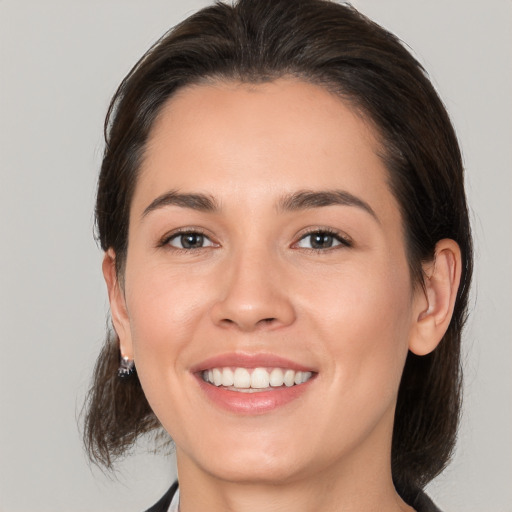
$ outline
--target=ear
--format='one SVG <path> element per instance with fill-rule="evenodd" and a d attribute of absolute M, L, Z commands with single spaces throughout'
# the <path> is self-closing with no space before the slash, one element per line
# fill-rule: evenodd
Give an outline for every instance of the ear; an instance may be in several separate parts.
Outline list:
<path fill-rule="evenodd" d="M 114 251 L 111 247 L 105 253 L 102 265 L 102 269 L 105 281 L 107 285 L 111 314 L 114 328 L 119 338 L 121 355 L 133 360 L 133 350 L 129 317 L 125 301 L 124 292 L 117 276 L 116 267 L 116 256 Z"/>
<path fill-rule="evenodd" d="M 437 346 L 446 332 L 451 320 L 461 276 L 461 253 L 458 244 L 450 239 L 443 239 L 436 244 L 434 260 L 423 265 L 424 279 L 424 290 L 420 286 L 415 293 L 413 312 L 414 318 L 409 344 L 409 348 L 415 355 L 425 355 L 433 351 Z"/>

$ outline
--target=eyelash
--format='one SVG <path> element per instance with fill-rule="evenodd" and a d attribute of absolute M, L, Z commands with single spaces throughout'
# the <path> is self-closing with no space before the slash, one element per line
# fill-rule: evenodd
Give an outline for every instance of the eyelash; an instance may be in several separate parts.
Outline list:
<path fill-rule="evenodd" d="M 184 228 L 167 235 L 158 243 L 158 247 L 164 247 L 168 249 L 183 252 L 191 252 L 210 247 L 218 246 L 205 232 L 197 228 Z M 334 250 L 338 247 L 341 248 L 349 248 L 353 246 L 353 242 L 349 238 L 330 228 L 318 228 L 302 233 L 297 241 L 292 244 L 292 247 L 298 246 L 300 242 L 310 237 L 317 235 L 321 235 L 330 237 L 339 243 L 333 246 L 324 248 L 304 247 L 297 247 L 307 251 L 311 251 L 315 253 L 319 253 Z M 198 235 L 209 241 L 211 245 L 193 248 L 180 248 L 169 245 L 172 240 L 186 235 Z"/>
<path fill-rule="evenodd" d="M 176 251 L 185 252 L 192 252 L 212 246 L 217 246 L 219 245 L 212 241 L 210 236 L 200 229 L 196 228 L 182 228 L 167 235 L 158 243 L 158 247 L 163 247 L 167 249 Z M 205 247 L 191 248 L 180 248 L 170 245 L 170 242 L 174 239 L 185 236 L 186 235 L 198 235 L 211 242 L 211 245 Z"/>
<path fill-rule="evenodd" d="M 302 250 L 311 251 L 315 253 L 324 253 L 333 250 L 344 248 L 349 248 L 353 246 L 353 243 L 351 239 L 345 235 L 344 237 L 337 231 L 330 228 L 317 228 L 312 230 L 304 232 L 300 236 L 299 240 L 293 244 L 295 246 L 304 240 L 315 235 L 320 235 L 332 237 L 336 241 L 340 244 L 325 248 L 317 248 L 311 247 L 312 248 L 302 247 Z"/>

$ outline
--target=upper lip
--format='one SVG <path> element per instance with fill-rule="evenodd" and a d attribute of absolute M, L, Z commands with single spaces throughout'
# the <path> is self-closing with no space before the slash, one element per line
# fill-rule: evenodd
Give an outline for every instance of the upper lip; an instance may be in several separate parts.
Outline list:
<path fill-rule="evenodd" d="M 214 368 L 231 367 L 253 368 L 264 367 L 291 369 L 297 371 L 315 371 L 312 367 L 291 360 L 283 357 L 268 353 L 259 353 L 255 354 L 245 353 L 227 353 L 214 356 L 204 360 L 192 366 L 190 372 L 195 373 Z"/>

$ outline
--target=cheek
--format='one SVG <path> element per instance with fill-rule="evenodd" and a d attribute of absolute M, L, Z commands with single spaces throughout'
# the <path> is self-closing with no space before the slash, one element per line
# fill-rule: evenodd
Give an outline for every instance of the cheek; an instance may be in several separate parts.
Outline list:
<path fill-rule="evenodd" d="M 313 329 L 322 333 L 321 339 L 329 341 L 325 346 L 326 354 L 333 362 L 334 381 L 342 382 L 342 392 L 351 392 L 359 388 L 361 396 L 386 395 L 393 398 L 396 393 L 407 353 L 412 314 L 412 298 L 409 277 L 405 270 L 397 276 L 389 266 L 379 269 L 374 266 L 372 271 L 364 269 L 348 273 L 338 280 L 332 279 L 328 288 L 324 288 L 322 294 L 317 295 L 316 307 L 311 302 L 308 309 L 316 311 L 316 324 Z"/>
<path fill-rule="evenodd" d="M 318 276 L 316 282 L 320 284 L 315 287 L 313 281 L 306 283 L 304 296 L 305 302 L 303 308 L 306 312 L 311 311 L 317 318 L 323 318 L 323 325 L 328 328 L 333 326 L 342 336 L 344 332 L 356 330 L 369 335 L 373 339 L 380 334 L 398 329 L 396 333 L 408 327 L 411 319 L 412 296 L 410 279 L 406 267 L 391 264 L 385 261 L 378 265 L 374 262 L 368 262 L 364 260 L 339 271 L 333 272 L 327 276 Z"/>
<path fill-rule="evenodd" d="M 152 367 L 152 371 L 165 371 L 166 367 L 175 366 L 182 351 L 192 335 L 198 323 L 197 319 L 205 307 L 204 298 L 192 281 L 165 268 L 153 267 L 145 267 L 143 272 L 135 273 L 127 277 L 127 304 L 136 361 L 138 369 L 141 365 Z"/>
<path fill-rule="evenodd" d="M 180 389 L 190 378 L 185 361 L 189 361 L 193 343 L 191 343 L 200 323 L 199 319 L 205 310 L 204 297 L 190 281 L 183 278 L 183 273 L 172 272 L 167 268 L 147 266 L 141 267 L 140 271 L 129 274 L 127 268 L 127 302 L 136 368 L 144 392 L 150 404 L 162 423 L 167 426 L 176 424 L 176 418 L 173 411 L 181 410 L 186 400 L 182 393 L 173 393 L 172 390 Z"/>

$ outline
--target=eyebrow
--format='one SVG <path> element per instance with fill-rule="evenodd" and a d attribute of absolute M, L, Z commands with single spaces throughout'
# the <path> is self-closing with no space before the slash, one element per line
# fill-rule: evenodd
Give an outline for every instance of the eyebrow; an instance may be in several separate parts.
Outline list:
<path fill-rule="evenodd" d="M 375 212 L 368 203 L 356 196 L 346 191 L 340 190 L 326 190 L 322 191 L 302 190 L 284 197 L 278 202 L 278 208 L 285 211 L 297 211 L 325 207 L 335 205 L 350 206 L 360 208 L 369 214 L 378 222 L 380 222 Z"/>
<path fill-rule="evenodd" d="M 378 222 L 380 222 L 374 211 L 368 203 L 354 195 L 346 191 L 340 190 L 326 190 L 322 191 L 302 190 L 283 197 L 277 202 L 277 209 L 291 212 L 337 205 L 357 207 L 368 213 Z M 181 193 L 176 190 L 172 190 L 154 199 L 142 213 L 142 219 L 151 212 L 164 207 L 172 205 L 199 211 L 214 213 L 220 211 L 220 206 L 216 199 L 210 195 L 199 193 Z"/>
<path fill-rule="evenodd" d="M 142 218 L 146 217 L 151 212 L 166 206 L 172 205 L 195 210 L 207 212 L 214 212 L 219 211 L 220 207 L 214 197 L 205 194 L 197 193 L 180 193 L 174 189 L 153 200 L 145 209 L 142 214 Z"/>

